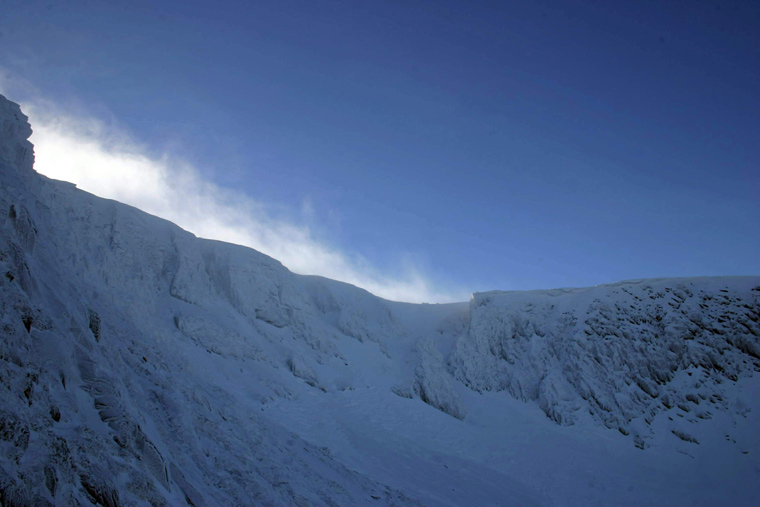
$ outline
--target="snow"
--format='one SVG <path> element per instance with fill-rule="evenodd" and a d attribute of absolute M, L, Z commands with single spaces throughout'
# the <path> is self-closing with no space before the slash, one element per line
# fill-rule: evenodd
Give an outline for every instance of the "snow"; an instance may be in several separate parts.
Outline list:
<path fill-rule="evenodd" d="M 357 287 L 318 277 L 294 275 L 274 259 L 244 247 L 199 239 L 172 224 L 115 201 L 104 200 L 33 172 L 29 125 L 17 106 L 0 96 L 0 328 L 0 498 L 4 504 L 199 505 L 674 505 L 751 504 L 760 492 L 760 376 L 760 277 L 637 280 L 584 289 L 476 293 L 468 303 L 417 305 L 385 301 Z"/>

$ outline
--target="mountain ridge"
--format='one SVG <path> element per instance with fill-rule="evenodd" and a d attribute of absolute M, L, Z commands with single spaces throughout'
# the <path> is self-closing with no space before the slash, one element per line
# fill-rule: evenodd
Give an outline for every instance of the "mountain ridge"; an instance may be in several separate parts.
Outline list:
<path fill-rule="evenodd" d="M 756 494 L 758 440 L 750 430 L 756 421 L 760 289 L 760 277 L 634 280 L 590 288 L 475 293 L 469 302 L 431 305 L 390 302 L 346 283 L 292 273 L 275 259 L 245 247 L 200 239 L 167 221 L 35 174 L 27 120 L 18 107 L 0 96 L 2 240 L 0 248 L 3 341 L 0 443 L 8 453 L 0 462 L 0 487 L 4 504 L 99 503 L 103 505 L 259 504 L 266 505 L 465 505 L 589 504 L 614 499 L 620 504 L 667 503 L 687 498 L 701 504 L 727 498 L 743 504 Z M 657 460 L 683 467 L 685 475 L 658 474 Z M 585 468 L 554 462 L 557 455 L 585 460 Z M 724 424 L 732 428 L 728 443 L 720 441 Z M 645 483 L 657 484 L 651 491 L 628 487 Z M 696 485 L 688 477 L 715 476 Z"/>

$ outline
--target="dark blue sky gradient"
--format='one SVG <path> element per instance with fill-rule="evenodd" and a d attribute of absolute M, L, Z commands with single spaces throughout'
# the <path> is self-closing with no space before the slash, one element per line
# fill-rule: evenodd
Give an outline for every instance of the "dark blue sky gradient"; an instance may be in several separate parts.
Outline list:
<path fill-rule="evenodd" d="M 32 82 L 44 96 L 64 102 L 79 101 L 96 114 L 109 111 L 155 151 L 174 150 L 194 162 L 219 184 L 238 188 L 288 214 L 296 214 L 305 198 L 315 205 L 317 230 L 333 243 L 392 273 L 408 253 L 440 283 L 480 290 L 590 285 L 637 277 L 760 274 L 760 3 L 739 1 L 547 2 L 163 2 L 159 9 L 142 2 L 21 2 L 0 0 L 0 65 Z"/>

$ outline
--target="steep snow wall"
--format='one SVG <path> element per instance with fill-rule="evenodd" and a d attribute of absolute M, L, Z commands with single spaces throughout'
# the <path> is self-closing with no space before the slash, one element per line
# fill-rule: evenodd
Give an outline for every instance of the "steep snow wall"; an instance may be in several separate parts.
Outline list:
<path fill-rule="evenodd" d="M 576 492 L 522 476 L 529 487 L 511 479 L 532 468 L 474 455 L 470 448 L 432 442 L 436 453 L 446 452 L 459 472 L 436 482 L 444 467 L 424 449 L 410 456 L 404 444 L 373 447 L 371 452 L 397 461 L 374 463 L 359 452 L 376 429 L 391 438 L 408 429 L 408 413 L 422 436 L 452 427 L 459 442 L 474 437 L 515 399 L 537 405 L 552 422 L 589 431 L 598 425 L 636 451 L 687 454 L 679 445 L 695 446 L 717 431 L 711 424 L 721 417 L 740 428 L 752 408 L 735 387 L 759 370 L 760 277 L 644 280 L 591 288 L 515 293 L 476 293 L 468 304 L 414 305 L 385 301 L 355 287 L 323 278 L 293 275 L 277 261 L 247 248 L 198 238 L 168 222 L 34 173 L 28 121 L 16 105 L 0 96 L 0 388 L 0 499 L 4 504 L 199 505 L 460 505 L 474 501 L 518 505 L 563 501 L 544 492 Z M 587 485 L 578 485 L 578 503 L 610 500 Z M 750 475 L 758 459 L 753 455 L 731 465 Z M 509 436 L 499 426 L 485 437 L 497 445 Z M 547 460 L 530 466 L 561 467 L 549 452 Z M 328 432 L 311 430 L 335 419 L 337 426 Z M 690 499 L 708 498 L 706 481 Z M 630 494 L 622 481 L 608 495 Z M 659 497 L 632 496 L 629 505 Z M 355 420 L 328 407 L 357 412 Z M 464 493 L 447 487 L 459 477 Z M 571 476 L 573 469 L 556 468 L 556 476 Z M 329 438 L 336 432 L 347 436 L 339 444 Z M 758 491 L 749 480 L 742 495 Z M 601 457 L 601 474 L 613 458 Z M 662 474 L 661 492 L 671 477 Z M 710 486 L 713 494 L 730 494 Z M 410 481 L 410 468 L 420 472 Z"/>
<path fill-rule="evenodd" d="M 46 179 L 34 173 L 29 124 L 17 106 L 0 96 L 0 187 L 0 333 L 0 502 L 4 505 L 183 505 L 305 505 L 416 504 L 415 500 L 345 468 L 322 450 L 257 414 L 259 404 L 268 397 L 288 396 L 292 373 L 286 369 L 286 358 L 301 353 L 312 363 L 338 354 L 322 322 L 308 317 L 327 312 L 335 317 L 336 327 L 363 340 L 378 340 L 361 322 L 364 314 L 378 314 L 376 298 L 351 287 L 360 305 L 345 313 L 329 289 L 329 281 L 309 280 L 310 291 L 299 290 L 292 275 L 276 261 L 251 250 L 217 242 L 202 241 L 173 225 L 124 205 L 81 192 L 72 185 Z M 235 369 L 268 370 L 250 386 L 229 387 L 227 377 L 217 377 L 192 356 L 203 353 L 233 361 Z M 248 403 L 242 406 L 234 393 L 243 389 Z M 377 316 L 382 327 L 387 308 Z M 308 371 L 306 363 L 293 373 Z"/>
<path fill-rule="evenodd" d="M 714 411 L 729 409 L 720 394 L 722 384 L 760 372 L 760 284 L 758 278 L 692 278 L 631 281 L 593 288 L 515 293 L 493 292 L 476 294 L 471 303 L 470 331 L 459 339 L 449 359 L 449 366 L 455 377 L 475 390 L 506 390 L 517 399 L 537 401 L 548 417 L 562 424 L 574 424 L 579 412 L 587 412 L 608 426 L 627 434 L 634 422 L 636 444 L 643 447 L 651 431 L 649 424 L 657 413 L 678 406 L 688 413 L 688 419 L 710 418 Z M 694 384 L 686 389 L 674 379 L 683 371 L 697 373 Z"/>

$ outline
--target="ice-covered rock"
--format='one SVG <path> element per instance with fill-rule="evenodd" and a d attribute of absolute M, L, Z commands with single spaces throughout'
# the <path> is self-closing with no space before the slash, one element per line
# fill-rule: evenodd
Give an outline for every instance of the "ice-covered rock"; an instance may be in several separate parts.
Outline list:
<path fill-rule="evenodd" d="M 22 113 L 19 105 L 12 102 L 0 95 L 0 164 L 4 165 L 4 170 L 10 172 L 31 173 L 34 158 L 32 145 L 28 140 L 32 133 L 31 127 L 28 121 L 28 117 Z"/>
<path fill-rule="evenodd" d="M 686 401 L 680 385 L 672 385 L 677 372 L 697 368 L 707 373 L 710 379 L 697 387 L 695 395 L 707 400 L 725 380 L 733 381 L 760 371 L 760 356 L 756 348 L 760 342 L 760 288 L 756 277 L 641 280 L 585 289 L 515 293 L 492 292 L 476 294 L 471 303 L 471 325 L 468 333 L 459 339 L 448 363 L 454 376 L 477 391 L 506 391 L 520 400 L 536 400 L 547 416 L 561 424 L 574 424 L 579 411 L 585 411 L 611 428 L 624 429 L 636 418 L 651 419 L 675 399 L 685 407 L 694 402 Z"/>
<path fill-rule="evenodd" d="M 420 341 L 418 348 L 420 355 L 420 359 L 415 371 L 414 392 L 426 403 L 458 419 L 464 419 L 466 414 L 461 400 L 454 388 L 451 376 L 446 372 L 443 362 L 443 357 L 434 340 L 429 337 Z"/>
<path fill-rule="evenodd" d="M 311 352 L 317 358 L 335 354 L 333 337 L 312 331 L 321 324 L 308 318 L 313 312 L 310 292 L 295 285 L 295 276 L 274 260 L 249 249 L 195 238 L 172 224 L 116 202 L 103 200 L 33 173 L 29 123 L 17 105 L 0 96 L 0 232 L 0 408 L 0 500 L 5 505 L 87 504 L 112 505 L 294 505 L 369 504 L 416 503 L 409 497 L 344 467 L 341 463 L 259 413 L 262 400 L 289 396 L 289 378 L 280 367 L 289 356 Z M 294 372 L 313 381 L 317 376 L 299 361 Z"/>
<path fill-rule="evenodd" d="M 616 503 L 632 505 L 655 503 L 659 499 L 738 503 L 760 492 L 754 477 L 759 455 L 751 427 L 759 405 L 751 387 L 760 365 L 760 281 L 759 277 L 643 280 L 590 288 L 516 293 L 476 293 L 469 304 L 415 305 L 385 301 L 361 289 L 319 277 L 294 275 L 277 261 L 248 248 L 200 239 L 168 222 L 34 173 L 29 124 L 17 106 L 0 96 L 0 499 L 4 504 L 199 505 L 506 505 Z M 720 455 L 724 461 L 698 460 L 692 446 Z M 695 481 L 682 470 L 721 478 L 723 482 Z M 603 435 L 604 450 L 582 439 L 588 434 Z M 651 472 L 664 458 L 678 466 Z M 633 488 L 630 477 L 656 488 Z"/>

